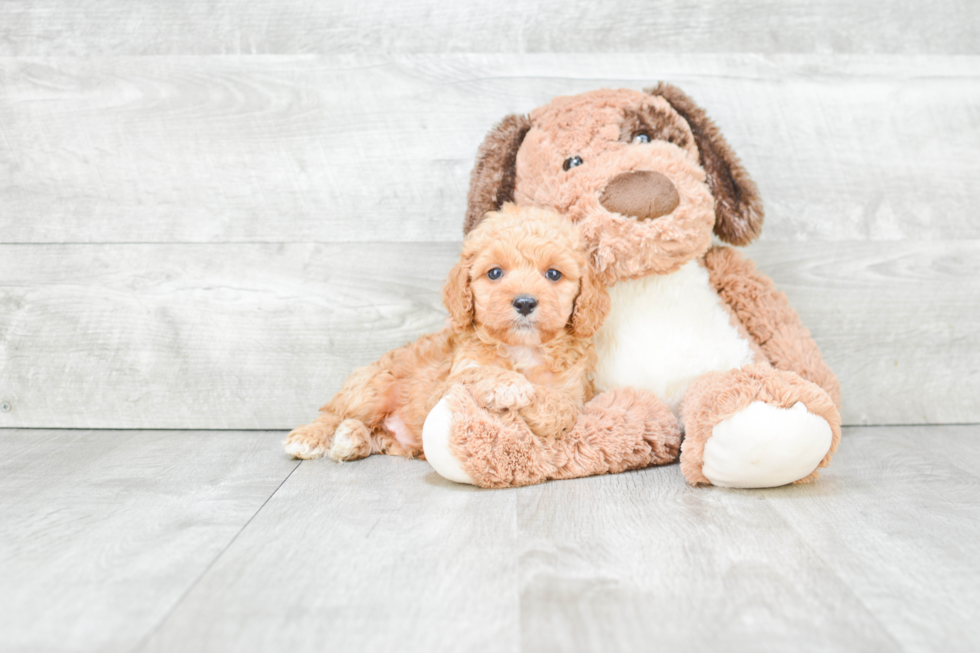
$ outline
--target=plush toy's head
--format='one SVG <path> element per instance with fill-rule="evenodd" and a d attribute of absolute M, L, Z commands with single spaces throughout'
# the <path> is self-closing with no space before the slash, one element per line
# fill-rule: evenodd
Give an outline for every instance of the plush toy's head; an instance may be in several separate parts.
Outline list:
<path fill-rule="evenodd" d="M 725 242 L 742 246 L 757 238 L 764 218 L 756 187 L 712 122 L 697 105 L 675 87 L 662 83 L 647 92 L 604 89 L 557 99 L 525 116 L 508 116 L 485 138 L 472 174 L 465 232 L 472 230 L 488 211 L 494 211 L 507 202 L 552 208 L 576 222 L 588 242 L 593 261 L 605 282 L 672 272 L 691 259 L 701 256 L 710 246 L 712 230 Z"/>

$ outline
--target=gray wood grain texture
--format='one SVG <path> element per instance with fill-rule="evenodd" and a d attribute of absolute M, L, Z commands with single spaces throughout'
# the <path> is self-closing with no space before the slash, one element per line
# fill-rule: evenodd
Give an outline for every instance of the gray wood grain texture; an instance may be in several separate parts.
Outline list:
<path fill-rule="evenodd" d="M 968 0 L 848 2 L 844 0 L 816 3 L 805 0 L 759 1 L 679 0 L 645 3 L 634 0 L 613 0 L 597 3 L 580 0 L 538 0 L 513 4 L 483 0 L 390 2 L 385 0 L 367 0 L 355 3 L 290 0 L 179 2 L 159 0 L 135 3 L 118 0 L 6 0 L 0 7 L 0 55 L 211 54 L 390 52 L 541 52 L 804 52 L 980 54 L 980 26 L 975 8 Z"/>
<path fill-rule="evenodd" d="M 3 651 L 131 651 L 175 608 L 187 591 L 297 466 L 280 453 L 281 433 L 244 432 L 74 431 L 0 430 L 0 641 Z"/>
<path fill-rule="evenodd" d="M 515 504 L 519 496 L 511 492 L 487 492 L 442 480 L 426 462 L 390 458 L 369 460 L 366 465 L 301 465 L 239 538 L 242 544 L 216 563 L 197 592 L 193 592 L 150 639 L 145 651 L 180 651 L 189 645 L 200 650 L 419 651 L 484 651 L 517 650 L 520 641 Z M 211 627 L 201 623 L 200 615 L 210 614 Z"/>
<path fill-rule="evenodd" d="M 152 636 L 143 651 L 209 650 L 534 651 L 837 651 L 973 651 L 980 645 L 980 571 L 973 546 L 980 533 L 980 430 L 972 427 L 848 428 L 836 460 L 816 484 L 757 491 L 689 488 L 675 466 L 504 491 L 481 491 L 445 483 L 423 462 L 377 457 L 341 465 L 326 461 L 304 462 Z"/>
<path fill-rule="evenodd" d="M 445 324 L 437 288 L 458 256 L 459 244 L 405 245 L 183 245 L 117 245 L 7 246 L 0 255 L 4 293 L 0 296 L 7 319 L 0 323 L 0 356 L 6 363 L 0 371 L 0 392 L 13 408 L 0 416 L 0 426 L 78 427 L 86 423 L 116 428 L 290 428 L 310 420 L 354 367 L 368 364 L 386 351 Z"/>
<path fill-rule="evenodd" d="M 980 427 L 963 427 L 913 427 L 895 431 L 886 427 L 850 432 L 835 463 L 838 468 L 802 500 L 788 493 L 767 497 L 767 502 L 827 565 L 834 577 L 845 579 L 854 597 L 871 610 L 889 615 L 881 622 L 904 651 L 972 651 L 980 648 L 980 625 L 976 618 L 980 596 L 980 562 L 975 544 L 980 540 L 980 449 L 977 445 Z M 862 534 L 854 538 L 855 528 Z"/>
<path fill-rule="evenodd" d="M 266 242 L 453 241 L 459 238 L 470 168 L 484 134 L 507 113 L 528 111 L 553 97 L 604 86 L 641 88 L 663 78 L 685 89 L 713 116 L 759 183 L 768 213 L 764 240 L 813 241 L 980 238 L 975 181 L 980 173 L 980 57 L 607 54 L 500 54 L 201 57 L 0 58 L 0 243 L 119 242 Z"/>
<path fill-rule="evenodd" d="M 289 428 L 310 421 L 353 369 L 445 323 L 437 288 L 457 257 L 458 244 L 379 244 L 329 245 L 58 245 L 0 246 L 0 360 L 0 399 L 12 407 L 0 416 L 0 426 L 112 428 Z M 845 424 L 956 423 L 980 421 L 980 241 L 882 243 L 762 243 L 747 252 L 791 299 L 842 382 Z"/>
<path fill-rule="evenodd" d="M 569 500 L 569 490 L 553 483 L 520 494 L 518 505 L 519 540 L 525 548 L 522 558 L 522 615 L 526 650 L 556 651 L 638 649 L 655 641 L 662 650 L 719 651 L 851 650 L 972 651 L 980 641 L 980 630 L 974 617 L 980 604 L 980 569 L 972 545 L 980 531 L 978 427 L 846 429 L 838 455 L 816 484 L 760 491 L 696 490 L 683 486 L 676 467 L 582 482 L 580 501 Z"/>

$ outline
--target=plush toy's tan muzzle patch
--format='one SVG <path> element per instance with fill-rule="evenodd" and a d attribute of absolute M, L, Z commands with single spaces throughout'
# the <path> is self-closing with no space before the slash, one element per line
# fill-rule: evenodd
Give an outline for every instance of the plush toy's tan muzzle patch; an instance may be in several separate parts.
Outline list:
<path fill-rule="evenodd" d="M 600 200 L 601 205 L 611 212 L 634 217 L 640 220 L 654 219 L 671 213 L 679 204 L 680 198 L 676 188 L 668 178 L 660 173 L 652 171 L 635 171 L 620 174 L 613 178 L 604 190 Z"/>

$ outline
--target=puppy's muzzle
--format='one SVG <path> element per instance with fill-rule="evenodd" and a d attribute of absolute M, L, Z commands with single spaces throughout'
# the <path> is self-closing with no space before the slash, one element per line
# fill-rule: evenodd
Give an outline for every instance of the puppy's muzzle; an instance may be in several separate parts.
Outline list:
<path fill-rule="evenodd" d="M 527 316 L 531 314 L 538 304 L 537 300 L 533 297 L 525 295 L 521 295 L 513 300 L 513 307 L 523 316 Z"/>
<path fill-rule="evenodd" d="M 663 174 L 652 171 L 634 171 L 620 174 L 611 180 L 604 190 L 600 200 L 601 205 L 611 212 L 634 217 L 640 220 L 656 219 L 670 213 L 679 205 L 680 197 L 673 183 Z"/>

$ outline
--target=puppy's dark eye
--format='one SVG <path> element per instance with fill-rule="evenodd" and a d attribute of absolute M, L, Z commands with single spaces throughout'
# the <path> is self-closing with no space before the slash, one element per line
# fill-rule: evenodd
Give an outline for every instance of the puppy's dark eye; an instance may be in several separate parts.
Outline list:
<path fill-rule="evenodd" d="M 556 281 L 562 278 L 562 273 L 555 269 L 549 269 L 546 274 L 547 278 L 552 281 Z"/>
<path fill-rule="evenodd" d="M 644 132 L 640 132 L 633 135 L 632 142 L 633 144 L 648 143 L 651 141 L 650 135 Z"/>
<path fill-rule="evenodd" d="M 571 168 L 579 166 L 583 164 L 583 160 L 578 156 L 573 156 L 565 160 L 563 164 L 563 168 L 566 172 Z"/>
<path fill-rule="evenodd" d="M 503 272 L 501 268 L 495 267 L 487 272 L 487 277 L 491 280 L 496 280 L 502 277 Z"/>

